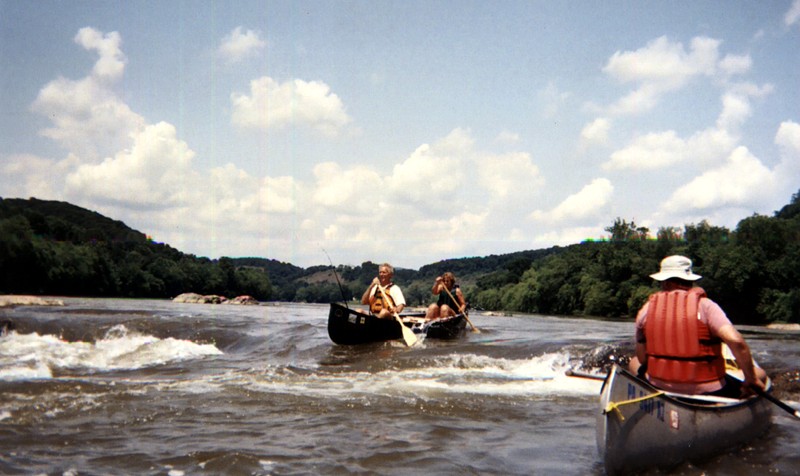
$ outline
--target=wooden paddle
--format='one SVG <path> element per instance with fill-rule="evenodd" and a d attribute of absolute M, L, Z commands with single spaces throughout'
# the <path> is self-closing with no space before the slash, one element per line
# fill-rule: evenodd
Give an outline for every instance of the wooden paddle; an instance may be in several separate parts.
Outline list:
<path fill-rule="evenodd" d="M 405 326 L 402 320 L 398 314 L 395 312 L 392 314 L 400 326 L 402 332 L 403 340 L 407 346 L 413 346 L 418 340 L 416 336 L 413 331 L 409 328 Z M 384 303 L 388 303 L 388 295 L 385 288 L 379 283 L 376 283 L 383 296 Z"/>
<path fill-rule="evenodd" d="M 480 333 L 480 331 L 470 320 L 467 312 L 465 307 L 464 314 L 465 318 L 470 325 L 473 333 Z M 444 283 L 439 284 L 443 287 L 447 294 L 456 305 L 458 305 L 458 301 L 451 293 Z"/>

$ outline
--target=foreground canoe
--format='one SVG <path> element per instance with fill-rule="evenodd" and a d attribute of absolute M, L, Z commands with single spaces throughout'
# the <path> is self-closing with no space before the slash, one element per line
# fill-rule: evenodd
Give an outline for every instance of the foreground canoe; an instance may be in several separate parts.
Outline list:
<path fill-rule="evenodd" d="M 399 323 L 393 319 L 380 319 L 372 315 L 364 313 L 337 303 L 331 303 L 328 322 L 328 335 L 334 343 L 342 345 L 353 345 L 387 341 L 403 338 Z M 411 328 L 417 336 L 435 339 L 456 339 L 465 333 L 466 323 L 463 314 L 447 318 L 424 322 L 424 313 L 401 314 L 401 318 L 407 327 Z"/>
<path fill-rule="evenodd" d="M 615 365 L 605 380 L 601 392 L 601 411 L 597 416 L 596 438 L 599 452 L 608 475 L 626 474 L 652 468 L 669 468 L 685 461 L 698 461 L 743 444 L 765 432 L 770 425 L 771 407 L 767 399 L 757 396 L 742 400 L 705 396 L 690 396 L 663 392 L 621 368 Z"/>

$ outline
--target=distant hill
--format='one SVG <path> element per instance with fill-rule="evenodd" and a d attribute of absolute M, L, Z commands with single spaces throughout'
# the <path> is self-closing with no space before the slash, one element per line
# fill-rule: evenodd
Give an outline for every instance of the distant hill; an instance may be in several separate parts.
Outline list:
<path fill-rule="evenodd" d="M 129 227 L 122 222 L 65 202 L 34 199 L 0 199 L 0 293 L 61 295 L 170 298 L 184 292 L 230 296 L 250 295 L 262 300 L 270 299 L 273 293 L 266 272 L 251 268 L 237 268 L 228 260 L 211 260 L 182 253 L 168 245 L 153 242 L 144 234 Z"/>
<path fill-rule="evenodd" d="M 80 242 L 85 242 L 93 240 L 112 242 L 146 242 L 147 238 L 145 234 L 132 229 L 120 221 L 108 218 L 98 213 L 61 201 L 48 201 L 31 198 L 27 200 L 21 199 L 0 199 L 0 219 L 6 219 L 18 215 L 24 216 L 29 222 L 34 233 L 59 241 Z"/>

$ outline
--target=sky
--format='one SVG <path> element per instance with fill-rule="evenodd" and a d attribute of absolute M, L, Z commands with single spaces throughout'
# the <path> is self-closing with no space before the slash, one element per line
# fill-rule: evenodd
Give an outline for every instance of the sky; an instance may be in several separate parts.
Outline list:
<path fill-rule="evenodd" d="M 606 230 L 618 217 L 651 230 L 707 222 L 731 229 L 752 214 L 771 215 L 800 191 L 800 0 L 667 2 L 659 1 L 171 1 L 43 1 L 0 0 L 0 197 L 66 201 L 113 218 L 183 252 L 206 257 L 264 257 L 303 266 L 381 262 L 412 269 L 443 260 L 570 245 L 609 236 Z"/>

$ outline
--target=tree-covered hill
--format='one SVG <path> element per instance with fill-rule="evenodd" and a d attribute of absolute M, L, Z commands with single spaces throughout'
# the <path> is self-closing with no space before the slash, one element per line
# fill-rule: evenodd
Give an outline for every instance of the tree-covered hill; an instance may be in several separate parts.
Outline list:
<path fill-rule="evenodd" d="M 800 322 L 800 191 L 792 197 L 790 203 L 772 216 L 755 215 L 742 219 L 733 231 L 704 222 L 686 225 L 682 231 L 669 227 L 659 229 L 653 238 L 649 230 L 618 218 L 607 230 L 610 234 L 610 240 L 576 244 L 534 262 L 517 280 L 505 283 L 484 279 L 468 290 L 472 302 L 485 308 L 532 313 L 564 315 L 584 315 L 632 318 L 656 287 L 649 275 L 658 270 L 660 260 L 667 255 L 681 254 L 692 258 L 696 272 L 704 277 L 698 284 L 705 289 L 710 297 L 719 303 L 733 321 L 739 323 L 762 324 L 773 322 Z"/>
<path fill-rule="evenodd" d="M 560 315 L 618 317 L 631 318 L 655 287 L 649 275 L 657 270 L 660 259 L 671 254 L 684 254 L 695 262 L 695 271 L 704 276 L 700 284 L 735 322 L 761 324 L 774 321 L 800 322 L 800 192 L 772 216 L 754 215 L 741 220 L 734 231 L 703 222 L 678 229 L 670 227 L 659 228 L 653 237 L 650 230 L 618 217 L 607 229 L 609 239 L 546 249 L 445 260 L 424 266 L 418 270 L 396 268 L 395 278 L 411 306 L 424 306 L 433 300 L 430 290 L 435 278 L 448 270 L 455 274 L 471 305 L 489 310 Z M 231 296 L 247 294 L 259 299 L 319 303 L 358 299 L 377 273 L 378 263 L 367 261 L 358 266 L 339 265 L 304 268 L 272 259 L 255 257 L 210 259 L 182 253 L 166 244 L 156 243 L 125 224 L 69 203 L 32 199 L 0 199 L 0 293 L 169 298 L 184 292 Z"/>
<path fill-rule="evenodd" d="M 40 200 L 33 198 L 28 200 L 18 199 L 0 199 L 0 219 L 7 219 L 18 215 L 24 217 L 28 222 L 34 234 L 58 241 L 64 241 L 77 243 L 95 241 L 118 242 L 144 242 L 148 239 L 144 234 L 130 228 L 120 221 L 111 219 L 97 213 L 65 202 Z"/>
<path fill-rule="evenodd" d="M 0 293 L 31 294 L 170 298 L 184 292 L 233 296 L 247 294 L 262 300 L 271 299 L 272 291 L 267 274 L 261 269 L 234 266 L 230 259 L 210 260 L 183 253 L 167 245 L 153 242 L 144 234 L 130 228 L 123 223 L 65 202 L 39 200 L 33 199 L 0 199 Z"/>

